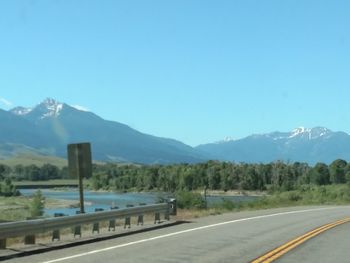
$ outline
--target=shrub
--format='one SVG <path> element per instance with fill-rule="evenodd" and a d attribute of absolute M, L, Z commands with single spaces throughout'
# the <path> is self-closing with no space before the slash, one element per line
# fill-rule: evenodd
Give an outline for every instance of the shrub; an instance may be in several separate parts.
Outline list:
<path fill-rule="evenodd" d="M 30 209 L 29 207 L 31 217 L 33 217 L 33 218 L 42 216 L 44 212 L 45 199 L 43 196 L 41 191 L 39 189 L 38 192 L 37 190 L 33 196 L 33 199 L 30 205 Z"/>
<path fill-rule="evenodd" d="M 176 193 L 177 205 L 180 208 L 187 208 L 187 209 L 191 208 L 195 208 L 200 209 L 205 208 L 205 201 L 201 194 L 197 193 L 190 192 L 186 191 L 181 191 Z"/>
<path fill-rule="evenodd" d="M 233 201 L 226 199 L 223 198 L 222 200 L 222 204 L 221 204 L 224 209 L 227 210 L 231 211 L 234 210 L 237 206 Z"/>

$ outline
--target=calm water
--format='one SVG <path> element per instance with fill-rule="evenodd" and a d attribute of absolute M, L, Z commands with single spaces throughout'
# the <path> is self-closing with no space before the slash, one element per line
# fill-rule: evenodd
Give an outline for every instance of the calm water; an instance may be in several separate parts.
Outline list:
<path fill-rule="evenodd" d="M 156 203 L 157 199 L 159 195 L 155 193 L 122 193 L 102 192 L 84 191 L 85 210 L 88 214 L 88 212 L 94 212 L 96 208 L 100 208 L 108 210 L 112 207 L 117 206 L 120 208 L 126 207 L 127 204 L 137 205 L 140 203 L 152 204 Z M 75 200 L 77 205 L 79 204 L 79 193 L 77 189 L 73 189 L 61 191 L 57 191 L 49 189 L 41 189 L 43 195 L 47 198 L 58 199 L 71 200 Z M 75 214 L 80 208 L 56 208 L 54 209 L 45 209 L 45 215 L 52 215 L 55 213 L 62 213 L 70 215 Z M 31 196 L 38 190 L 34 189 L 21 189 L 20 192 L 25 196 Z"/>
<path fill-rule="evenodd" d="M 156 203 L 159 197 L 166 195 L 163 193 L 124 193 L 104 192 L 84 191 L 85 209 L 86 212 L 94 212 L 96 208 L 100 208 L 108 210 L 112 207 L 117 206 L 120 208 L 126 207 L 126 205 L 131 204 L 136 206 L 140 203 L 152 204 Z M 75 200 L 77 205 L 79 204 L 79 193 L 77 189 L 72 189 L 59 191 L 48 189 L 41 189 L 43 195 L 47 198 L 69 200 Z M 222 202 L 223 198 L 236 202 L 243 202 L 255 200 L 258 197 L 252 196 L 207 196 L 208 206 Z M 54 209 L 45 209 L 45 215 L 52 215 L 55 213 L 63 213 L 69 215 L 75 214 L 80 208 L 56 208 Z M 21 189 L 20 192 L 25 196 L 31 196 L 38 190 L 34 189 Z"/>

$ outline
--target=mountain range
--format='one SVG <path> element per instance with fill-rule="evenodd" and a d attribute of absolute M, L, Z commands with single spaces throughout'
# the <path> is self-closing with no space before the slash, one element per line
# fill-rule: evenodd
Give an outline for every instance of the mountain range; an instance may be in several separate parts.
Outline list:
<path fill-rule="evenodd" d="M 176 140 L 157 137 L 139 132 L 126 125 L 116 122 L 105 120 L 91 112 L 79 110 L 67 104 L 49 98 L 32 108 L 17 107 L 9 111 L 0 110 L 0 121 L 1 125 L 0 134 L 0 157 L 12 156 L 24 152 L 31 152 L 48 155 L 53 155 L 61 157 L 66 157 L 67 143 L 86 142 L 91 142 L 93 155 L 93 159 L 107 161 L 145 163 L 160 163 L 197 162 L 207 159 L 196 150 Z"/>
<path fill-rule="evenodd" d="M 49 98 L 32 108 L 17 107 L 8 111 L 0 110 L 0 159 L 8 158 L 19 154 L 28 153 L 66 157 L 66 148 L 68 143 L 85 142 L 91 142 L 94 160 L 117 162 L 127 162 L 149 164 L 158 163 L 162 164 L 175 163 L 192 163 L 205 161 L 211 159 L 239 162 L 269 162 L 278 160 L 307 162 L 312 164 L 318 162 L 324 162 L 329 163 L 338 158 L 350 160 L 350 135 L 344 132 L 335 132 L 323 127 L 317 127 L 310 129 L 301 127 L 288 132 L 276 132 L 253 135 L 237 140 L 227 139 L 221 142 L 205 144 L 194 147 L 189 146 L 179 141 L 171 139 L 158 137 L 142 133 L 124 124 L 104 119 L 91 112 L 81 110 L 67 104 Z"/>
<path fill-rule="evenodd" d="M 195 148 L 199 150 L 213 155 L 218 159 L 227 161 L 244 162 L 260 162 L 264 163 L 279 160 L 294 162 L 296 161 L 305 162 L 312 164 L 319 162 L 329 163 L 339 158 L 341 159 L 350 160 L 350 135 L 344 132 L 335 132 L 323 127 L 308 128 L 300 127 L 288 132 L 275 132 L 264 134 L 258 134 L 249 136 L 239 140 L 227 140 L 220 142 L 201 145 Z"/>

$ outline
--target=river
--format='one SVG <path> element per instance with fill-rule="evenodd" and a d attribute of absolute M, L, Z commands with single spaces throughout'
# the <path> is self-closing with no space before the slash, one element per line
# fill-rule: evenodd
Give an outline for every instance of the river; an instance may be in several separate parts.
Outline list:
<path fill-rule="evenodd" d="M 127 193 L 105 192 L 88 191 L 84 191 L 85 213 L 94 212 L 96 208 L 101 208 L 105 210 L 109 210 L 112 207 L 118 206 L 119 208 L 123 208 L 130 204 L 136 206 L 141 203 L 152 204 L 156 203 L 159 199 L 159 197 L 164 197 L 167 195 L 163 193 Z M 74 200 L 78 206 L 79 203 L 79 191 L 76 189 L 59 190 L 45 189 L 41 189 L 42 194 L 46 198 L 62 200 Z M 209 206 L 221 202 L 223 198 L 236 202 L 252 201 L 258 197 L 252 196 L 208 196 L 207 199 Z M 67 208 L 55 208 L 45 209 L 45 215 L 52 216 L 56 213 L 61 213 L 69 215 L 76 214 L 80 207 L 69 207 Z M 38 189 L 20 189 L 21 194 L 25 196 L 32 196 Z"/>

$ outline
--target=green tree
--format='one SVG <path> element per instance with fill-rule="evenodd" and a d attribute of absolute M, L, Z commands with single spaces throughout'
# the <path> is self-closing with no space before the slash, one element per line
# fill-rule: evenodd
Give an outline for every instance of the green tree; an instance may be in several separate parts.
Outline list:
<path fill-rule="evenodd" d="M 16 179 L 17 180 L 21 180 L 25 179 L 25 167 L 23 165 L 19 164 L 17 165 L 15 165 L 14 169 L 13 173 L 14 171 L 14 175 Z"/>
<path fill-rule="evenodd" d="M 326 185 L 330 183 L 330 175 L 329 170 L 327 165 L 323 163 L 317 163 L 314 168 L 311 169 L 309 173 L 310 181 L 312 184 L 321 185 Z"/>
<path fill-rule="evenodd" d="M 0 180 L 4 179 L 4 178 L 10 174 L 11 170 L 11 168 L 10 167 L 6 165 L 0 164 Z"/>
<path fill-rule="evenodd" d="M 283 183 L 283 179 L 286 169 L 286 164 L 280 161 L 278 161 L 273 163 L 272 162 L 271 173 L 271 183 L 274 189 L 280 189 Z"/>
<path fill-rule="evenodd" d="M 48 164 L 44 164 L 40 169 L 40 174 L 39 179 L 41 180 L 45 180 L 56 179 L 60 178 L 59 168 L 54 165 Z"/>
<path fill-rule="evenodd" d="M 347 185 L 348 183 L 350 186 L 350 171 L 348 171 L 345 176 L 346 178 Z"/>
<path fill-rule="evenodd" d="M 209 189 L 216 190 L 220 188 L 220 181 L 221 179 L 219 171 L 218 173 L 218 168 L 215 162 L 212 166 L 208 167 L 207 171 L 208 183 Z"/>
<path fill-rule="evenodd" d="M 4 196 L 8 197 L 11 196 L 15 196 L 20 195 L 19 191 L 16 188 L 12 183 L 11 179 L 7 177 L 6 179 L 5 177 L 4 184 L 0 183 L 0 196 Z"/>
<path fill-rule="evenodd" d="M 25 179 L 33 181 L 37 181 L 40 180 L 40 168 L 37 166 L 35 165 L 25 166 Z"/>
<path fill-rule="evenodd" d="M 337 159 L 331 163 L 329 167 L 330 171 L 330 179 L 333 184 L 339 184 L 347 182 L 345 178 L 347 162 L 341 159 Z"/>
<path fill-rule="evenodd" d="M 32 218 L 38 217 L 42 216 L 44 212 L 45 200 L 45 199 L 40 190 L 39 190 L 34 193 L 32 201 L 30 205 L 30 214 Z"/>

